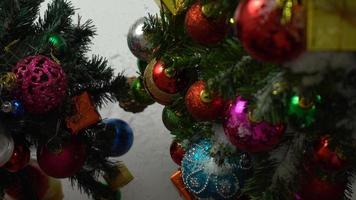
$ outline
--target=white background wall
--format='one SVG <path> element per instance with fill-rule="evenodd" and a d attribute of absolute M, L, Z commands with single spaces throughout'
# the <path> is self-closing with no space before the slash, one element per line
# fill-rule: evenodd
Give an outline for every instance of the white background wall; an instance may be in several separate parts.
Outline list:
<path fill-rule="evenodd" d="M 132 127 L 135 133 L 135 140 L 132 149 L 125 155 L 120 158 L 128 167 L 136 178 L 122 190 L 123 200 L 176 200 L 180 199 L 177 191 L 170 181 L 170 176 L 178 168 L 171 160 L 169 153 L 169 148 L 171 141 L 171 136 L 164 126 L 161 120 L 161 113 L 163 107 L 157 104 L 151 106 L 142 113 L 135 114 L 125 113 L 117 104 L 110 104 L 100 112 L 103 118 L 119 118 L 128 122 Z M 148 14 L 158 12 L 158 7 L 153 0 L 70 0 L 77 9 L 77 13 L 83 17 L 83 20 L 92 19 L 97 28 L 97 36 L 93 39 L 92 52 L 89 54 L 98 54 L 108 58 L 110 65 L 114 67 L 117 72 L 124 70 L 126 75 L 130 76 L 135 75 L 137 70 L 135 57 L 130 52 L 126 43 L 126 38 L 127 32 L 130 26 L 135 20 Z M 81 194 L 76 188 L 72 188 L 68 182 L 64 179 L 63 183 L 65 196 L 65 200 L 85 200 L 90 199 L 86 196 Z M 42 8 L 42 12 L 47 4 L 50 0 L 46 0 Z"/>
<path fill-rule="evenodd" d="M 119 118 L 128 122 L 134 130 L 135 138 L 134 144 L 131 150 L 125 155 L 120 158 L 128 167 L 135 177 L 134 181 L 122 189 L 123 200 L 176 200 L 180 199 L 178 193 L 170 181 L 170 176 L 178 168 L 171 160 L 169 152 L 169 147 L 171 140 L 171 135 L 164 127 L 161 120 L 161 114 L 163 107 L 156 104 L 151 106 L 142 113 L 138 114 L 132 114 L 124 112 L 117 104 L 110 104 L 100 112 L 103 118 Z M 130 52 L 127 46 L 126 37 L 129 27 L 135 20 L 148 14 L 158 12 L 158 7 L 153 0 L 71 0 L 74 6 L 79 9 L 77 11 L 84 19 L 92 19 L 97 28 L 97 35 L 93 41 L 92 50 L 91 54 L 98 54 L 108 58 L 110 65 L 114 67 L 117 72 L 124 70 L 126 75 L 135 75 L 137 70 L 135 57 Z M 73 189 L 67 181 L 63 182 L 65 196 L 65 200 L 85 200 L 90 198 L 81 194 L 76 188 Z M 43 11 L 50 0 L 46 0 L 42 8 Z"/>

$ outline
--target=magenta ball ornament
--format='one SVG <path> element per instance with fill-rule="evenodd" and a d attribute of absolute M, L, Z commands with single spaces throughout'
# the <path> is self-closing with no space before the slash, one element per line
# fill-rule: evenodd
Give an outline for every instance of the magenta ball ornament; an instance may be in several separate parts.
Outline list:
<path fill-rule="evenodd" d="M 17 81 L 17 85 L 18 89 L 16 93 L 21 101 L 22 101 L 26 111 L 35 114 L 42 114 L 47 112 L 59 106 L 63 100 L 66 94 L 67 89 L 67 85 L 66 76 L 61 66 L 49 58 L 40 54 L 35 56 L 30 56 L 23 59 L 18 62 L 12 71 L 16 74 Z"/>
<path fill-rule="evenodd" d="M 38 147 L 37 152 L 37 160 L 40 167 L 46 174 L 52 177 L 57 178 L 65 178 L 70 177 L 74 175 L 81 170 L 85 163 L 86 159 L 86 147 L 85 143 L 76 137 L 72 137 L 71 139 L 62 143 L 60 148 L 56 149 L 52 149 L 47 145 L 43 145 Z"/>
<path fill-rule="evenodd" d="M 248 106 L 248 101 L 247 101 L 240 97 L 238 97 L 235 101 L 231 102 L 227 107 L 226 113 L 223 126 L 224 126 L 224 131 L 231 143 L 241 150 L 253 153 L 258 152 L 267 151 L 273 149 L 279 142 L 285 130 L 285 125 L 282 123 L 276 124 L 272 124 L 266 121 L 253 121 L 249 115 Z"/>

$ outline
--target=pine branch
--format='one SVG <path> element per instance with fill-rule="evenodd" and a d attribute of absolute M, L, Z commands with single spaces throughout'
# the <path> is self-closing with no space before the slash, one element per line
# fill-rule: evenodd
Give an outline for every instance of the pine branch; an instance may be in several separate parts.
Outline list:
<path fill-rule="evenodd" d="M 113 196 L 115 192 L 110 189 L 109 187 L 104 185 L 98 181 L 97 180 L 98 175 L 95 175 L 92 171 L 86 170 L 82 170 L 73 177 L 70 179 L 73 187 L 76 186 L 78 187 L 80 191 L 85 193 L 89 195 L 94 199 L 96 199 L 99 197 L 108 197 Z"/>
<path fill-rule="evenodd" d="M 0 21 L 3 23 L 0 27 L 0 34 L 1 42 L 3 45 L 8 43 L 14 40 L 23 38 L 29 35 L 34 33 L 34 22 L 37 17 L 39 10 L 40 5 L 44 0 L 33 0 L 29 1 L 23 0 L 4 0 L 0 2 Z"/>
<path fill-rule="evenodd" d="M 54 0 L 52 3 L 48 4 L 48 6 L 47 10 L 46 10 L 43 18 L 40 17 L 38 21 L 38 26 L 42 32 L 52 32 L 57 33 L 69 29 L 72 23 L 71 16 L 75 14 L 74 13 L 75 9 L 74 8 L 69 1 L 65 0 Z"/>

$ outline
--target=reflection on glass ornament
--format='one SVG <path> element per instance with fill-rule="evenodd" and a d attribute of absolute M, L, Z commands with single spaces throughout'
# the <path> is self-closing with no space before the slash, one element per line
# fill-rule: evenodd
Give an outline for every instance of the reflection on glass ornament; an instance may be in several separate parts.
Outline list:
<path fill-rule="evenodd" d="M 14 142 L 11 136 L 6 135 L 4 132 L 2 125 L 0 128 L 2 133 L 0 133 L 0 167 L 2 166 L 9 161 L 12 156 L 14 149 Z"/>
<path fill-rule="evenodd" d="M 13 116 L 18 117 L 24 114 L 24 108 L 21 102 L 22 101 L 16 100 L 14 100 L 11 102 L 12 106 L 12 110 L 11 112 Z"/>
<path fill-rule="evenodd" d="M 148 46 L 148 42 L 146 38 L 145 39 L 144 31 L 143 29 L 145 20 L 144 18 L 140 18 L 130 27 L 127 38 L 128 47 L 135 56 L 141 60 L 148 61 L 150 56 L 150 50 Z"/>
<path fill-rule="evenodd" d="M 24 144 L 20 142 L 16 142 L 14 150 L 12 155 L 10 159 L 3 167 L 4 168 L 8 171 L 13 173 L 17 172 L 21 170 L 27 166 L 30 160 L 30 149 Z"/>
<path fill-rule="evenodd" d="M 121 156 L 128 152 L 132 146 L 133 144 L 134 137 L 133 132 L 131 128 L 125 121 L 118 119 L 107 119 L 102 122 L 108 126 L 112 126 L 115 130 L 115 136 L 112 145 L 112 151 L 111 156 L 116 157 Z"/>
<path fill-rule="evenodd" d="M 248 110 L 248 102 L 240 97 L 238 97 L 236 101 L 231 103 L 228 108 L 224 124 L 224 129 L 225 133 L 228 137 L 232 144 L 241 150 L 251 152 L 257 152 L 266 151 L 272 149 L 279 141 L 285 130 L 284 124 L 278 124 L 274 125 L 266 121 L 262 121 L 256 122 L 252 120 Z"/>
<path fill-rule="evenodd" d="M 245 181 L 248 177 L 250 171 L 247 169 L 243 169 L 240 162 L 243 156 L 231 157 L 227 159 L 220 165 L 216 163 L 215 159 L 211 156 L 210 151 L 212 147 L 212 142 L 208 140 L 202 140 L 195 144 L 188 150 L 183 159 L 182 164 L 182 173 L 183 181 L 190 192 L 200 198 L 212 198 L 217 200 L 230 199 L 236 199 L 241 193 L 241 189 L 244 185 Z"/>

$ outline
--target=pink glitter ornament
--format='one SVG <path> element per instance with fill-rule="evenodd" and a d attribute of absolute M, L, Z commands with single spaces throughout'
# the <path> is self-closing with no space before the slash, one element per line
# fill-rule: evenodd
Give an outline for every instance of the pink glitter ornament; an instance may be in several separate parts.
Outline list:
<path fill-rule="evenodd" d="M 247 109 L 248 102 L 240 97 L 238 97 L 235 102 L 231 102 L 228 106 L 227 112 L 224 123 L 224 131 L 233 145 L 234 145 L 241 150 L 249 152 L 257 152 L 266 151 L 272 149 L 279 141 L 284 132 L 285 128 L 283 124 L 273 125 L 265 121 L 257 122 L 252 122 L 249 117 L 248 108 Z"/>
<path fill-rule="evenodd" d="M 52 109 L 57 107 L 62 101 L 66 94 L 67 87 L 66 76 L 60 65 L 53 61 L 49 58 L 45 56 L 39 55 L 34 56 L 29 56 L 24 59 L 19 61 L 13 69 L 13 71 L 16 75 L 17 79 L 18 93 L 19 98 L 23 102 L 24 106 L 28 112 L 32 113 L 39 114 L 47 112 Z"/>

